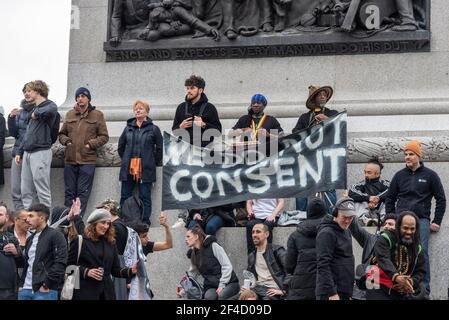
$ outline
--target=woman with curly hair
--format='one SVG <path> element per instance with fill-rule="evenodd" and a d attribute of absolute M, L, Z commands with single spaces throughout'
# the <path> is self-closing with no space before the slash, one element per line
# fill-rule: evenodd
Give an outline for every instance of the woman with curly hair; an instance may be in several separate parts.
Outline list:
<path fill-rule="evenodd" d="M 73 300 L 115 300 L 115 293 L 111 275 L 120 278 L 132 278 L 137 272 L 137 263 L 130 268 L 121 268 L 115 241 L 115 231 L 111 221 L 112 216 L 106 209 L 97 209 L 91 213 L 87 220 L 87 224 L 82 241 L 81 250 L 78 258 L 79 237 L 74 238 L 70 243 L 68 265 L 78 265 L 80 270 L 80 288 L 74 291 Z"/>

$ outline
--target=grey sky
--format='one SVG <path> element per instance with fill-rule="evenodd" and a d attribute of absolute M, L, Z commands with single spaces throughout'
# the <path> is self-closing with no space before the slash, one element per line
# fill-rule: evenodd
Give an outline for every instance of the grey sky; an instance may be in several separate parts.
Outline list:
<path fill-rule="evenodd" d="M 41 79 L 51 86 L 49 98 L 60 105 L 65 101 L 67 84 L 68 53 L 70 28 L 71 0 L 0 0 L 0 105 L 4 106 L 7 115 L 13 107 L 17 107 L 23 96 L 21 90 L 25 83 L 32 80 Z"/>

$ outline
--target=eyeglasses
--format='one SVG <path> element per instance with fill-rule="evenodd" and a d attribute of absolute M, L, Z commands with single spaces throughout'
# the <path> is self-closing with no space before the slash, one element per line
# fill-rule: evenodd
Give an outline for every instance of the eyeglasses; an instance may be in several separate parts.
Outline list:
<path fill-rule="evenodd" d="M 17 221 L 27 222 L 27 218 L 16 218 Z"/>

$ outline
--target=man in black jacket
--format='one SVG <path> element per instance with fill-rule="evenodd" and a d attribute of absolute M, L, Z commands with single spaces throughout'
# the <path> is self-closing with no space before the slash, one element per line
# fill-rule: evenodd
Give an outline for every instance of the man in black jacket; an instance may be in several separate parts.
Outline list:
<path fill-rule="evenodd" d="M 316 276 L 317 265 L 316 256 L 316 238 L 319 225 L 326 214 L 326 210 L 324 202 L 319 198 L 314 198 L 309 201 L 307 212 L 307 220 L 299 223 L 297 228 L 289 237 L 287 244 L 286 267 L 286 271 L 289 276 L 288 287 L 288 295 L 287 300 L 315 300 Z"/>
<path fill-rule="evenodd" d="M 373 222 L 376 224 L 385 216 L 385 200 L 390 182 L 380 178 L 383 166 L 376 157 L 368 160 L 364 167 L 365 180 L 351 186 L 348 195 L 354 200 L 358 217 L 368 226 Z"/>
<path fill-rule="evenodd" d="M 24 256 L 24 270 L 19 285 L 19 300 L 57 300 L 59 291 L 63 285 L 68 252 L 67 243 L 62 233 L 55 229 L 49 227 L 47 223 L 50 213 L 49 208 L 41 204 L 36 204 L 29 208 L 29 216 L 27 220 L 31 228 L 35 233 L 27 239 Z"/>
<path fill-rule="evenodd" d="M 185 141 L 193 145 L 200 147 L 204 147 L 213 142 L 214 138 L 221 135 L 222 126 L 218 114 L 217 110 L 214 105 L 208 102 L 208 99 L 204 92 L 205 86 L 205 80 L 197 75 L 193 75 L 185 81 L 186 93 L 185 102 L 178 105 L 173 123 L 172 129 L 175 136 L 180 136 Z M 208 129 L 207 136 L 203 142 L 203 136 Z"/>
<path fill-rule="evenodd" d="M 8 231 L 7 230 L 6 224 L 9 218 L 9 214 L 7 208 L 4 206 L 0 206 L 0 300 L 17 300 L 17 268 L 16 263 L 21 261 L 19 258 L 21 253 L 18 241 L 14 234 Z"/>
<path fill-rule="evenodd" d="M 380 234 L 373 234 L 369 232 L 364 228 L 360 225 L 358 221 L 354 219 L 349 228 L 353 237 L 363 249 L 362 256 L 362 263 L 366 262 L 372 257 L 374 245 L 378 239 Z M 395 230 L 396 220 L 396 215 L 392 214 L 386 214 L 382 221 L 381 231 L 388 230 L 393 232 Z"/>
<path fill-rule="evenodd" d="M 257 146 L 257 150 L 268 157 L 271 155 L 270 150 L 270 146 L 276 146 L 278 137 L 283 135 L 283 130 L 277 119 L 273 116 L 266 114 L 265 109 L 268 103 L 266 97 L 261 94 L 255 94 L 251 99 L 251 103 L 248 109 L 248 114 L 241 116 L 228 135 L 229 137 L 243 136 L 243 141 L 257 141 L 261 144 Z M 274 154 L 278 150 L 272 150 Z"/>
<path fill-rule="evenodd" d="M 354 258 L 353 254 L 351 233 L 348 229 L 354 218 L 356 216 L 354 203 L 351 198 L 342 198 L 335 204 L 332 217 L 326 216 L 320 226 L 316 240 L 317 268 L 316 291 L 316 296 L 317 300 L 347 300 L 351 298 L 353 290 L 354 276 Z"/>
<path fill-rule="evenodd" d="M 383 232 L 381 236 L 374 246 L 374 257 L 373 262 L 376 263 L 368 274 L 367 279 L 371 279 L 372 285 L 367 292 L 367 300 L 393 300 L 416 299 L 424 299 L 426 291 L 423 281 L 425 273 L 425 266 L 424 253 L 420 244 L 419 227 L 419 218 L 412 212 L 408 211 L 404 211 L 399 216 L 396 223 L 396 229 L 393 231 L 388 230 Z"/>
<path fill-rule="evenodd" d="M 361 264 L 357 265 L 355 273 L 356 285 L 353 295 L 353 299 L 364 300 L 366 299 L 366 276 L 367 270 L 371 265 L 371 260 L 374 255 L 374 247 L 376 242 L 379 238 L 384 230 L 388 230 L 394 233 L 396 222 L 396 215 L 392 214 L 386 214 L 382 221 L 381 226 L 375 234 L 370 233 L 362 226 L 358 220 L 354 219 L 349 228 L 353 237 L 362 248 L 362 255 Z"/>
<path fill-rule="evenodd" d="M 268 300 L 279 300 L 286 294 L 283 290 L 285 277 L 285 266 L 286 252 L 284 247 L 268 243 L 267 239 L 268 239 L 270 232 L 268 226 L 262 223 L 254 225 L 252 232 L 253 242 L 257 250 L 251 252 L 248 257 L 248 266 L 247 270 L 251 272 L 255 275 L 256 281 L 253 291 L 258 295 L 259 299 Z M 242 287 L 242 291 L 247 289 Z"/>
<path fill-rule="evenodd" d="M 52 129 L 57 125 L 59 129 L 59 117 L 56 104 L 48 99 L 49 88 L 46 83 L 40 80 L 37 80 L 30 83 L 26 88 L 26 93 L 30 98 L 30 103 L 34 103 L 36 106 L 31 113 L 28 122 L 27 128 L 25 134 L 15 158 L 16 165 L 22 165 L 21 180 L 21 189 L 23 206 L 27 209 L 32 205 L 35 192 L 39 201 L 50 209 L 51 207 L 50 173 L 52 158 L 52 152 L 51 148 L 53 143 Z"/>
<path fill-rule="evenodd" d="M 316 85 L 310 85 L 308 88 L 309 92 L 309 96 L 306 102 L 306 106 L 309 110 L 308 112 L 301 114 L 295 126 L 292 131 L 294 133 L 310 128 L 329 118 L 337 115 L 338 111 L 324 107 L 331 98 L 333 94 L 333 89 L 329 86 L 325 86 L 321 87 Z M 334 205 L 336 201 L 336 190 L 329 190 L 322 193 L 326 206 L 328 212 L 331 213 L 331 209 Z M 307 211 L 307 198 L 296 198 L 296 210 Z"/>
<path fill-rule="evenodd" d="M 391 182 L 386 201 L 386 213 L 399 213 L 406 211 L 412 211 L 418 216 L 420 229 L 420 239 L 425 259 L 426 269 L 426 274 L 424 278 L 424 283 L 428 294 L 430 294 L 430 268 L 428 250 L 428 245 L 430 232 L 438 232 L 446 209 L 446 201 L 444 188 L 437 173 L 423 165 L 422 158 L 422 149 L 419 141 L 413 140 L 406 144 L 404 150 L 406 167 L 395 174 Z M 434 218 L 431 224 L 431 201 L 434 197 L 436 202 Z"/>
<path fill-rule="evenodd" d="M 331 98 L 333 94 L 333 89 L 329 86 L 325 86 L 321 87 L 316 85 L 310 85 L 308 89 L 309 89 L 309 96 L 306 102 L 306 107 L 310 110 L 306 113 L 301 114 L 295 126 L 292 131 L 294 133 L 306 129 L 315 125 L 322 121 L 334 116 L 338 114 L 338 111 L 330 109 L 325 106 Z"/>

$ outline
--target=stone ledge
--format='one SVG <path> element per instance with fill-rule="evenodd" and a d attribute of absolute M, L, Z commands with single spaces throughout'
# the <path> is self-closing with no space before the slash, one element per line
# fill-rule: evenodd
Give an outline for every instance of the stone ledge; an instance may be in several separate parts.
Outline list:
<path fill-rule="evenodd" d="M 403 161 L 403 147 L 407 141 L 417 139 L 422 142 L 423 152 L 423 161 L 444 162 L 449 161 L 449 136 L 439 136 L 427 137 L 402 137 L 380 138 L 375 137 L 371 138 L 348 138 L 348 163 L 363 163 L 373 156 L 377 156 L 383 163 L 395 163 Z M 117 142 L 109 142 L 98 150 L 97 167 L 119 167 L 121 163 L 117 150 Z M 64 167 L 64 147 L 58 143 L 52 146 L 53 154 L 53 158 L 52 167 Z M 12 144 L 6 144 L 3 150 L 4 154 L 4 167 L 7 168 L 11 167 L 11 159 Z"/>
<path fill-rule="evenodd" d="M 377 116 L 400 115 L 423 115 L 446 114 L 449 107 L 449 98 L 424 98 L 420 99 L 413 99 L 369 100 L 337 100 L 333 101 L 329 104 L 329 108 L 340 110 L 346 110 L 349 116 Z M 269 106 L 270 113 L 278 117 L 296 117 L 307 109 L 304 108 L 305 102 L 300 101 L 296 102 L 282 101 L 280 102 L 271 102 Z M 133 100 L 130 99 L 129 105 L 112 105 L 103 107 L 99 105 L 96 107 L 104 113 L 106 121 L 125 121 L 132 117 L 132 107 Z M 248 102 L 237 102 L 233 103 L 214 103 L 221 119 L 234 119 L 240 117 Z M 151 116 L 153 120 L 173 120 L 177 105 L 169 104 L 151 106 Z M 61 116 L 65 116 L 65 113 L 73 107 L 72 93 L 60 109 Z"/>

